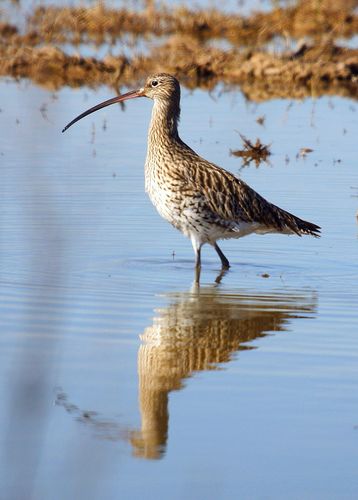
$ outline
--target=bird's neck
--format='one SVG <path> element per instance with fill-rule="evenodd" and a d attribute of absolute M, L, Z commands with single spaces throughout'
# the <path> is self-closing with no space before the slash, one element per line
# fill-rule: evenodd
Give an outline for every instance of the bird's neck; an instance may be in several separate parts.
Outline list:
<path fill-rule="evenodd" d="M 148 136 L 148 147 L 153 149 L 170 144 L 170 143 L 179 141 L 178 128 L 178 124 L 180 113 L 180 109 L 179 100 L 167 101 L 163 101 L 155 100 L 154 102 Z"/>

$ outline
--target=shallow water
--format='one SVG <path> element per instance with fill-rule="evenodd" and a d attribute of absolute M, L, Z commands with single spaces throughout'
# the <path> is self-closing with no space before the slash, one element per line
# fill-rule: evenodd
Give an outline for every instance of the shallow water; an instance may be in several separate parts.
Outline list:
<path fill-rule="evenodd" d="M 264 235 L 221 244 L 233 266 L 218 284 L 219 262 L 211 248 L 204 248 L 201 288 L 193 286 L 193 255 L 190 243 L 160 218 L 144 194 L 143 167 L 151 102 L 143 99 L 129 102 L 124 111 L 115 106 L 96 113 L 61 135 L 61 128 L 82 110 L 111 96 L 106 88 L 98 91 L 65 89 L 55 94 L 23 82 L 2 81 L 0 122 L 1 200 L 0 384 L 1 498 L 65 499 L 160 498 L 273 498 L 357 498 L 358 414 L 357 222 L 358 180 L 355 150 L 357 114 L 356 103 L 338 98 L 289 102 L 276 100 L 258 105 L 246 102 L 239 91 L 206 93 L 183 90 L 181 135 L 197 152 L 241 176 L 270 201 L 322 226 L 322 239 Z M 251 139 L 271 144 L 270 164 L 242 168 L 239 159 L 228 154 L 242 145 L 237 130 Z M 304 158 L 295 157 L 303 146 L 315 150 Z M 255 121 L 264 114 L 264 127 Z"/>

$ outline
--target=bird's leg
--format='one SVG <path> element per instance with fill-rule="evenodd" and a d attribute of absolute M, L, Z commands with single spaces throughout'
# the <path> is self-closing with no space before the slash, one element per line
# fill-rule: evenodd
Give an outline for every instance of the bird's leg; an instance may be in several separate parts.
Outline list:
<path fill-rule="evenodd" d="M 228 260 L 221 250 L 219 246 L 215 242 L 214 247 L 215 249 L 220 258 L 222 265 L 222 269 L 228 269 L 230 268 L 230 264 Z"/>
<path fill-rule="evenodd" d="M 201 261 L 201 250 L 202 244 L 193 236 L 192 235 L 191 239 L 196 258 L 195 267 L 195 281 L 198 283 L 200 279 Z"/>
<path fill-rule="evenodd" d="M 196 260 L 195 269 L 195 283 L 198 284 L 199 284 L 200 280 L 201 268 L 201 246 L 195 249 Z"/>
<path fill-rule="evenodd" d="M 195 266 L 197 268 L 201 268 L 201 247 L 200 247 L 196 249 L 195 250 L 196 259 Z"/>
<path fill-rule="evenodd" d="M 196 287 L 200 286 L 200 280 L 201 270 L 201 266 L 196 266 L 195 269 L 195 279 L 194 283 Z"/>

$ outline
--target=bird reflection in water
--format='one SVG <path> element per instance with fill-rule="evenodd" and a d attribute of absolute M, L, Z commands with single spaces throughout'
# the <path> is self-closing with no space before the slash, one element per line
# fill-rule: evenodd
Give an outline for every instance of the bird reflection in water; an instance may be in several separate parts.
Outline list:
<path fill-rule="evenodd" d="M 218 369 L 220 364 L 230 361 L 237 351 L 255 349 L 254 345 L 247 343 L 270 333 L 287 330 L 291 319 L 312 317 L 316 308 L 316 298 L 314 293 L 305 291 L 281 292 L 266 294 L 256 294 L 233 291 L 224 291 L 215 286 L 201 288 L 195 286 L 192 291 L 164 295 L 165 299 L 169 301 L 169 305 L 156 310 L 152 325 L 145 329 L 141 337 L 142 342 L 138 352 L 139 402 L 141 417 L 141 430 L 134 430 L 120 422 L 106 418 L 95 411 L 83 410 L 69 401 L 66 393 L 61 390 L 57 391 L 56 404 L 62 407 L 84 425 L 92 428 L 99 438 L 131 442 L 135 456 L 150 459 L 160 459 L 166 451 L 169 421 L 169 392 L 183 388 L 185 379 L 198 371 Z"/>
<path fill-rule="evenodd" d="M 142 343 L 138 353 L 139 401 L 141 416 L 141 430 L 132 432 L 131 439 L 135 456 L 158 460 L 164 453 L 166 448 L 169 421 L 168 398 L 170 392 L 183 388 L 184 380 L 197 371 L 217 369 L 219 364 L 230 361 L 237 351 L 255 348 L 245 343 L 266 335 L 270 332 L 285 331 L 291 318 L 309 317 L 315 309 L 315 298 L 310 294 L 299 292 L 255 295 L 233 292 L 224 292 L 215 287 L 208 288 L 195 288 L 192 292 L 172 294 L 168 296 L 170 303 L 165 307 L 156 310 L 152 325 L 146 329 L 141 336 Z"/>

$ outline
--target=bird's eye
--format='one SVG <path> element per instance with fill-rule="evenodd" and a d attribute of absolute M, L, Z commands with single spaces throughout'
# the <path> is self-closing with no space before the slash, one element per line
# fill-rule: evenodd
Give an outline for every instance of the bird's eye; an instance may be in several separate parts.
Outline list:
<path fill-rule="evenodd" d="M 154 87 L 158 85 L 158 81 L 157 80 L 153 80 L 151 84 L 153 88 Z"/>

